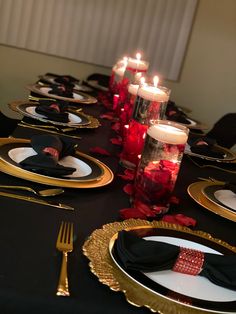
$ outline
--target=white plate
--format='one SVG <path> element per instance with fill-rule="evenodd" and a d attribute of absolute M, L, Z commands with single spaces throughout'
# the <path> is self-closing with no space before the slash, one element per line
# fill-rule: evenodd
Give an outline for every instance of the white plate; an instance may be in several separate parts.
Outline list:
<path fill-rule="evenodd" d="M 224 288 L 220 286 L 214 284 L 206 278 L 201 276 L 195 276 L 178 273 L 171 270 L 165 270 L 163 271 L 158 271 L 154 272 L 144 273 L 143 274 L 154 282 L 170 290 L 183 295 L 186 296 L 202 300 L 216 302 L 227 302 L 236 301 L 236 292 L 232 290 Z M 183 247 L 195 249 L 200 251 L 222 255 L 222 254 L 215 250 L 211 248 L 201 244 L 180 238 L 178 238 L 167 236 L 152 236 L 150 237 L 146 237 L 145 239 L 163 242 Z M 129 277 L 136 281 L 137 283 L 156 294 L 159 295 L 159 293 L 143 284 L 143 283 L 138 281 L 125 271 L 118 263 L 110 250 L 110 255 L 115 263 L 120 269 L 123 272 Z"/>
<path fill-rule="evenodd" d="M 49 91 L 53 90 L 52 89 L 48 87 L 42 87 L 41 86 L 40 91 L 49 95 L 53 95 L 51 96 L 55 95 L 53 93 L 49 93 Z M 76 93 L 73 93 L 73 99 L 82 100 L 85 98 L 83 96 Z M 60 96 L 63 97 L 68 98 L 65 96 Z"/>
<path fill-rule="evenodd" d="M 215 198 L 224 205 L 234 210 L 236 210 L 236 195 L 233 191 L 224 189 L 223 189 L 216 191 L 214 194 Z"/>
<path fill-rule="evenodd" d="M 68 113 L 68 125 L 73 124 L 77 124 L 81 123 L 82 119 L 79 116 L 72 113 Z M 25 109 L 27 113 L 28 113 L 34 116 L 40 118 L 42 118 L 49 119 L 45 116 L 40 114 L 35 111 L 36 106 L 30 106 Z"/>
<path fill-rule="evenodd" d="M 76 169 L 77 170 L 70 175 L 65 176 L 63 177 L 72 178 L 84 177 L 92 173 L 92 170 L 90 166 L 81 160 L 72 156 L 67 156 L 63 158 L 58 162 L 58 163 L 63 166 L 68 167 L 72 167 Z M 33 148 L 29 147 L 19 147 L 21 148 L 16 148 L 9 150 L 8 154 L 11 159 L 15 162 L 19 164 L 20 162 L 29 157 L 37 154 Z"/>

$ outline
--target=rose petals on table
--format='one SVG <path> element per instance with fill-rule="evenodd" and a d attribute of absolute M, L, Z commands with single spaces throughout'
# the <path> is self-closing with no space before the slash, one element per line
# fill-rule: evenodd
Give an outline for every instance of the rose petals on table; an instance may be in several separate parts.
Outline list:
<path fill-rule="evenodd" d="M 127 168 L 124 172 L 124 174 L 120 174 L 116 175 L 118 176 L 125 180 L 130 180 L 130 181 L 134 180 L 135 175 L 135 171 L 128 169 Z"/>
<path fill-rule="evenodd" d="M 122 138 L 120 137 L 116 137 L 118 138 L 112 138 L 109 140 L 113 143 L 111 144 L 118 145 L 122 145 Z"/>
<path fill-rule="evenodd" d="M 146 215 L 142 213 L 142 212 L 135 208 L 124 208 L 119 211 L 120 213 L 120 217 L 125 220 L 126 219 L 134 218 L 135 219 L 146 219 Z"/>
<path fill-rule="evenodd" d="M 93 147 L 89 149 L 90 153 L 98 154 L 101 155 L 105 156 L 109 156 L 111 155 L 110 152 L 109 152 L 106 150 L 100 147 Z"/>
<path fill-rule="evenodd" d="M 113 120 L 114 118 L 114 113 L 112 112 L 108 112 L 104 114 L 102 114 L 101 113 L 100 118 L 109 120 Z"/>
<path fill-rule="evenodd" d="M 182 214 L 177 214 L 175 215 L 166 215 L 160 220 L 167 222 L 184 226 L 195 226 L 197 222 L 196 220 L 190 217 L 186 216 Z"/>
<path fill-rule="evenodd" d="M 131 183 L 127 184 L 123 187 L 123 191 L 129 195 L 132 195 L 134 191 L 134 187 L 133 184 L 129 184 Z"/>
<path fill-rule="evenodd" d="M 115 132 L 119 132 L 121 128 L 121 123 L 119 122 L 115 122 L 111 127 L 111 129 L 115 131 Z"/>

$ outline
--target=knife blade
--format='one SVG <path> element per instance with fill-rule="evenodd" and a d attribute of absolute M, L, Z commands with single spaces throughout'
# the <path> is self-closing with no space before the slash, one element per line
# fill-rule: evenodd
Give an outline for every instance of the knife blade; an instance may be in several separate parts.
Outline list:
<path fill-rule="evenodd" d="M 41 199 L 38 198 L 25 196 L 17 194 L 0 191 L 0 196 L 6 197 L 23 200 L 26 201 L 36 203 L 43 205 L 50 206 L 62 209 L 70 210 L 73 211 L 74 209 L 74 208 L 70 206 L 65 204 L 59 203 L 52 201 L 48 201 Z"/>

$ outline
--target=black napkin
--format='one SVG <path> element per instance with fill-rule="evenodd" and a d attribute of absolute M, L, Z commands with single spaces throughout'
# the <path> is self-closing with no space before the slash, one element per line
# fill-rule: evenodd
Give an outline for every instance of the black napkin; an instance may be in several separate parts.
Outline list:
<path fill-rule="evenodd" d="M 222 189 L 230 190 L 234 193 L 236 194 L 236 182 L 226 182 L 222 187 Z"/>
<path fill-rule="evenodd" d="M 73 86 L 67 85 L 60 85 L 52 84 L 51 86 L 50 84 L 51 91 L 50 89 L 49 94 L 53 94 L 58 96 L 70 98 L 73 98 Z"/>
<path fill-rule="evenodd" d="M 180 251 L 180 247 L 166 243 L 142 239 L 131 233 L 126 231 L 122 231 L 118 233 L 118 238 L 116 242 L 116 253 L 121 261 L 125 269 L 130 270 L 149 272 L 172 269 L 175 264 L 177 258 Z M 204 253 L 205 258 L 204 259 L 203 267 L 199 275 L 207 278 L 212 282 L 220 286 L 234 290 L 236 290 L 236 254 L 228 255 L 220 255 L 208 253 Z"/>
<path fill-rule="evenodd" d="M 178 107 L 173 101 L 169 100 L 167 104 L 166 112 L 166 116 L 168 120 L 181 123 L 187 124 L 191 124 L 191 122 L 187 119 L 187 115 L 181 110 Z"/>
<path fill-rule="evenodd" d="M 53 76 L 55 77 L 54 81 L 58 83 L 68 85 L 66 84 L 71 84 L 75 83 L 79 81 L 80 80 L 70 75 L 60 75 L 53 73 L 49 72 L 45 74 L 49 76 Z"/>
<path fill-rule="evenodd" d="M 36 135 L 31 138 L 31 145 L 33 149 L 37 152 L 37 155 L 31 156 L 27 158 L 20 162 L 20 164 L 24 169 L 45 175 L 59 177 L 72 174 L 76 169 L 71 167 L 65 167 L 58 164 L 59 160 L 64 157 L 70 155 L 74 153 L 76 145 L 70 141 L 60 137 L 52 135 Z"/>
<path fill-rule="evenodd" d="M 38 101 L 39 105 L 37 105 L 35 110 L 36 112 L 45 116 L 51 120 L 53 121 L 64 122 L 69 122 L 68 115 L 69 114 L 65 111 L 68 109 L 68 103 L 63 101 L 42 100 L 41 100 Z"/>
<path fill-rule="evenodd" d="M 216 141 L 213 139 L 206 137 L 201 137 L 191 142 L 188 141 L 190 145 L 190 148 L 191 152 L 202 155 L 215 158 L 223 159 L 224 157 L 224 153 L 219 151 L 215 149 L 214 145 L 216 144 Z"/>
<path fill-rule="evenodd" d="M 109 86 L 110 76 L 103 74 L 97 73 L 93 73 L 95 74 L 92 74 L 87 77 L 87 81 L 97 81 L 100 86 L 107 87 Z"/>

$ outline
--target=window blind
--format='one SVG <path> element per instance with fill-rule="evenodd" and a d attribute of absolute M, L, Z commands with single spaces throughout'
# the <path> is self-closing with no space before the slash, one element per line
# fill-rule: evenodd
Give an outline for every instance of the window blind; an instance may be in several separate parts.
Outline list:
<path fill-rule="evenodd" d="M 120 58 L 126 55 L 134 58 L 137 51 L 142 52 L 142 58 L 150 62 L 150 70 L 160 74 L 167 79 L 176 80 L 179 75 L 197 4 L 197 0 L 0 0 L 0 43 L 3 44 L 76 60 L 111 67 Z"/>

